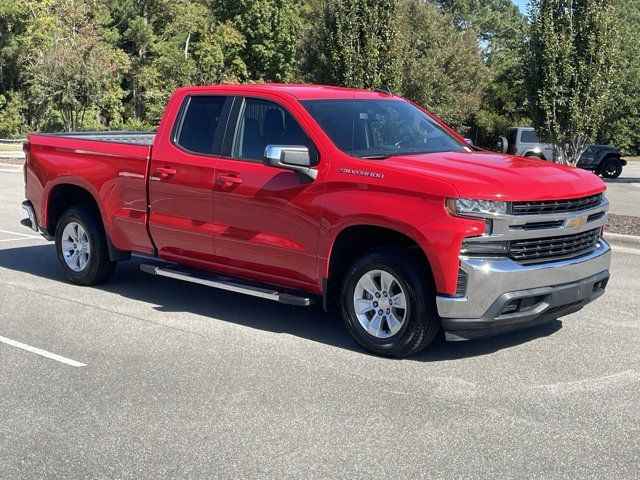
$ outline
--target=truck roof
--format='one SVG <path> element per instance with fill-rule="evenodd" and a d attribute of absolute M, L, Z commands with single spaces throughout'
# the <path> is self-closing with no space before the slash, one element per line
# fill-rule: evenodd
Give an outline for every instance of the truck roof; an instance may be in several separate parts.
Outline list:
<path fill-rule="evenodd" d="M 205 91 L 209 92 L 213 89 L 223 91 L 235 91 L 265 93 L 277 91 L 289 94 L 299 100 L 326 99 L 351 99 L 356 96 L 359 98 L 398 98 L 383 92 L 363 89 L 357 89 L 324 85 L 304 84 L 264 83 L 258 84 L 232 84 L 184 87 L 178 90 L 190 92 Z"/>

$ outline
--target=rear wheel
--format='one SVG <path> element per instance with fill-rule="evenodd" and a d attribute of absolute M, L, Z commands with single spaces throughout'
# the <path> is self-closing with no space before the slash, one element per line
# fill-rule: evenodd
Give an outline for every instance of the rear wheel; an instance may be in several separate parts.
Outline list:
<path fill-rule="evenodd" d="M 435 303 L 435 291 L 426 274 L 414 266 L 419 263 L 404 250 L 385 248 L 377 248 L 362 255 L 353 262 L 344 276 L 341 292 L 341 309 L 343 320 L 348 329 L 357 342 L 371 352 L 382 355 L 400 357 L 411 355 L 423 350 L 435 337 L 440 328 L 440 320 L 437 314 Z"/>
<path fill-rule="evenodd" d="M 613 179 L 617 178 L 621 175 L 623 166 L 621 161 L 619 158 L 610 156 L 603 159 L 601 167 L 599 172 L 604 178 Z"/>
<path fill-rule="evenodd" d="M 110 278 L 114 271 L 117 262 L 110 262 L 105 232 L 98 214 L 85 207 L 72 207 L 63 213 L 59 220 L 56 230 L 56 249 L 59 263 L 67 279 L 76 284 L 83 285 L 92 285 L 104 282 Z"/>

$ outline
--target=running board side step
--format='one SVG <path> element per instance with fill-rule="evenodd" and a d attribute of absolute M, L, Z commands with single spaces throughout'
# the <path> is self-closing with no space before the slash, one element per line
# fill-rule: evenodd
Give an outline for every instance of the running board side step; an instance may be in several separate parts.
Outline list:
<path fill-rule="evenodd" d="M 313 298 L 309 296 L 298 295 L 290 293 L 285 293 L 277 291 L 267 286 L 259 285 L 253 285 L 205 271 L 184 268 L 177 265 L 164 265 L 140 264 L 140 268 L 143 272 L 151 274 L 175 279 L 198 284 L 219 289 L 243 294 L 274 301 L 285 304 L 300 306 L 308 306 L 314 303 Z"/>

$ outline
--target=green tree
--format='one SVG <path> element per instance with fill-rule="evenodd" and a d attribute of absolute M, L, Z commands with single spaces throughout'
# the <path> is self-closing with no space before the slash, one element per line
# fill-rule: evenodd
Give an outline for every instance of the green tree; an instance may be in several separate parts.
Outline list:
<path fill-rule="evenodd" d="M 239 82 L 246 81 L 249 76 L 246 65 L 241 57 L 246 45 L 245 37 L 229 21 L 223 22 L 215 13 L 214 9 L 204 0 L 108 0 L 114 19 L 113 24 L 120 34 L 118 45 L 130 58 L 132 72 L 125 77 L 123 84 L 129 93 L 127 115 L 133 123 L 154 126 L 159 122 L 167 101 L 173 90 L 177 87 L 194 84 L 212 84 L 220 80 Z"/>
<path fill-rule="evenodd" d="M 239 55 L 246 66 L 248 77 L 254 81 L 288 82 L 297 78 L 300 68 L 298 53 L 303 39 L 303 12 L 304 6 L 301 0 L 214 0 L 213 12 L 222 22 L 226 22 L 227 28 L 233 27 L 245 38 Z M 234 48 L 239 43 L 234 43 Z"/>
<path fill-rule="evenodd" d="M 24 107 L 24 102 L 19 92 L 10 91 L 6 94 L 0 94 L 0 138 L 13 138 L 18 137 L 26 133 L 26 129 L 23 121 L 21 112 Z"/>
<path fill-rule="evenodd" d="M 454 25 L 451 14 L 443 14 L 433 5 L 424 3 L 419 0 L 409 0 L 402 2 L 400 36 L 402 46 L 401 61 L 400 90 L 402 94 L 431 111 L 453 127 L 464 130 L 468 121 L 480 107 L 483 86 L 486 76 L 486 71 L 474 32 L 470 31 L 460 32 Z"/>
<path fill-rule="evenodd" d="M 511 0 L 432 0 L 440 9 L 453 15 L 455 24 L 461 32 L 475 32 L 479 47 L 482 51 L 486 67 L 486 80 L 483 90 L 481 104 L 472 121 L 470 134 L 476 144 L 488 147 L 493 147 L 497 138 L 504 133 L 505 128 L 513 125 L 530 123 L 527 113 L 526 85 L 523 65 L 525 61 L 523 48 L 528 27 L 528 21 Z"/>
<path fill-rule="evenodd" d="M 620 53 L 616 67 L 615 80 L 610 102 L 606 110 L 606 119 L 605 124 L 599 135 L 599 142 L 610 143 L 620 148 L 624 154 L 640 155 L 640 34 L 640 3 L 636 0 L 617 0 L 616 5 L 619 22 Z"/>
<path fill-rule="evenodd" d="M 560 154 L 559 161 L 575 165 L 590 141 L 595 139 L 604 121 L 605 111 L 613 85 L 615 60 L 618 50 L 615 40 L 616 29 L 615 22 L 616 15 L 613 0 L 532 0 L 530 6 L 532 24 L 529 48 L 530 57 L 527 62 L 530 92 L 531 110 L 534 123 L 545 139 L 553 143 Z"/>
<path fill-rule="evenodd" d="M 397 0 L 327 0 L 324 4 L 320 21 L 313 37 L 313 46 L 308 63 L 311 67 L 313 77 L 323 83 L 354 87 L 372 88 L 386 86 L 393 88 L 399 84 L 399 65 L 397 25 Z"/>
<path fill-rule="evenodd" d="M 112 121 L 121 120 L 123 90 L 120 86 L 121 74 L 127 69 L 128 63 L 126 57 L 111 45 L 111 32 L 105 27 L 110 20 L 108 13 L 98 1 L 54 0 L 31 5 L 32 19 L 19 40 L 22 50 L 20 57 L 21 75 L 26 92 L 27 114 L 31 129 L 52 128 L 63 128 L 69 130 L 84 128 L 85 120 L 91 117 L 98 118 L 97 123 L 107 125 Z"/>
<path fill-rule="evenodd" d="M 526 20 L 512 0 L 429 0 L 444 11 L 453 14 L 456 26 L 463 31 L 472 31 L 476 33 L 480 46 L 488 56 L 497 49 L 511 46 L 512 40 L 522 40 L 523 31 L 526 25 Z"/>

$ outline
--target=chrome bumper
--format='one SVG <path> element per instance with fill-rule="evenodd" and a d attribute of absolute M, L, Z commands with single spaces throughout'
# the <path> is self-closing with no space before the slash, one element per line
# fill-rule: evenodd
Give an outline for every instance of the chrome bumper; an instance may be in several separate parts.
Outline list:
<path fill-rule="evenodd" d="M 28 219 L 24 219 L 21 223 L 25 226 L 27 226 L 36 232 L 39 232 L 35 211 L 30 201 L 26 200 L 22 202 L 22 208 L 27 211 Z"/>
<path fill-rule="evenodd" d="M 493 258 L 461 257 L 460 267 L 468 274 L 467 296 L 463 297 L 437 296 L 437 307 L 446 330 L 457 329 L 456 325 L 462 326 L 493 327 L 530 321 L 553 310 L 564 315 L 571 312 L 563 313 L 558 306 L 584 304 L 601 294 L 609 276 L 608 272 L 611 258 L 611 250 L 606 241 L 599 239 L 596 250 L 586 255 L 578 258 L 533 265 L 522 265 L 508 258 Z M 502 309 L 508 302 L 515 298 L 537 298 L 541 300 L 522 313 L 503 314 Z M 565 290 L 567 298 L 565 303 L 555 294 L 552 303 L 549 296 L 556 290 Z"/>

